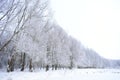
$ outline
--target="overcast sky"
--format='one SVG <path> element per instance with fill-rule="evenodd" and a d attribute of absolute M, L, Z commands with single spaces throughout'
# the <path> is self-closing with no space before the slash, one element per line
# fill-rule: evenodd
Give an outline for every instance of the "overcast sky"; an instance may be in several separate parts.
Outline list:
<path fill-rule="evenodd" d="M 102 56 L 106 58 L 116 59 L 120 59 L 120 0 L 52 0 L 52 7 L 54 12 L 54 16 L 58 24 L 65 29 L 66 32 L 82 42 L 85 46 L 93 49 L 97 52 Z"/>

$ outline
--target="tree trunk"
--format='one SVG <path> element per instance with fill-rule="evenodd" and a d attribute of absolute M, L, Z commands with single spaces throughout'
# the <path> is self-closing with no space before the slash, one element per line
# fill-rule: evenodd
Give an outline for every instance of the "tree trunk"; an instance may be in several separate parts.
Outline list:
<path fill-rule="evenodd" d="M 54 65 L 52 65 L 52 70 L 54 70 Z"/>
<path fill-rule="evenodd" d="M 10 59 L 8 59 L 7 68 L 7 72 L 10 72 Z"/>
<path fill-rule="evenodd" d="M 70 67 L 68 68 L 72 69 L 73 67 L 73 58 L 74 57 L 70 56 Z"/>
<path fill-rule="evenodd" d="M 23 54 L 23 59 L 22 56 L 21 57 L 22 58 L 22 65 L 21 64 L 22 68 L 21 68 L 21 71 L 24 71 L 24 67 L 25 67 L 25 57 L 26 57 L 25 53 Z M 22 55 L 22 54 L 21 55 Z"/>
<path fill-rule="evenodd" d="M 57 70 L 57 63 L 55 66 L 55 70 Z"/>
<path fill-rule="evenodd" d="M 14 71 L 14 64 L 15 58 L 14 60 L 14 55 L 12 55 L 12 57 L 8 59 L 7 70 L 7 72 L 11 72 Z"/>
<path fill-rule="evenodd" d="M 14 56 L 12 56 L 10 66 L 11 64 L 11 71 L 14 71 L 14 60 L 15 62 Z"/>
<path fill-rule="evenodd" d="M 49 65 L 46 65 L 46 71 L 50 70 L 49 69 Z"/>
<path fill-rule="evenodd" d="M 31 58 L 30 60 L 29 63 L 30 61 L 29 67 L 29 71 L 32 72 L 33 71 L 32 60 Z"/>

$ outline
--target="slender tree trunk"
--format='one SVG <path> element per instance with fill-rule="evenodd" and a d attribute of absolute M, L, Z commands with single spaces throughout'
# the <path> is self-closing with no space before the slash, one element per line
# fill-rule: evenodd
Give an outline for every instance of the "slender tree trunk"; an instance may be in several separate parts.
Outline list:
<path fill-rule="evenodd" d="M 31 58 L 30 60 L 29 63 L 30 61 L 29 66 L 29 71 L 32 72 L 33 71 L 32 60 Z"/>
<path fill-rule="evenodd" d="M 24 52 L 22 60 L 22 64 L 21 67 L 22 65 L 21 71 L 24 71 L 25 63 L 25 58 L 26 56 Z M 21 53 L 21 55 L 22 55 L 22 54 Z"/>
<path fill-rule="evenodd" d="M 70 56 L 70 67 L 68 68 L 72 69 L 73 67 L 73 58 L 74 57 Z"/>
<path fill-rule="evenodd" d="M 10 66 L 11 64 L 11 71 L 14 71 L 14 60 L 15 62 L 14 56 L 12 56 Z"/>
<path fill-rule="evenodd" d="M 52 65 L 52 70 L 54 70 L 54 65 Z"/>
<path fill-rule="evenodd" d="M 55 70 L 57 70 L 57 63 L 55 66 Z"/>
<path fill-rule="evenodd" d="M 14 64 L 15 58 L 14 60 L 14 55 L 12 55 L 12 57 L 8 59 L 7 70 L 7 72 L 11 72 L 14 71 Z"/>
<path fill-rule="evenodd" d="M 7 72 L 10 72 L 10 59 L 8 59 L 7 68 Z"/>
<path fill-rule="evenodd" d="M 49 65 L 46 65 L 46 71 L 50 70 L 49 69 Z"/>

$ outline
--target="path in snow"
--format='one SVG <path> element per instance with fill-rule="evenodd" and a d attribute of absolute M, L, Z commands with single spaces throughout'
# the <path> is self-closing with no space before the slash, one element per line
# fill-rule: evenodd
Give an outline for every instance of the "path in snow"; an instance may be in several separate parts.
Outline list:
<path fill-rule="evenodd" d="M 43 71 L 29 72 L 11 72 L 9 73 L 0 71 L 0 80 L 120 80 L 120 70 L 118 69 L 75 69 L 71 70 L 64 70 L 50 71 L 46 72 L 42 70 Z"/>

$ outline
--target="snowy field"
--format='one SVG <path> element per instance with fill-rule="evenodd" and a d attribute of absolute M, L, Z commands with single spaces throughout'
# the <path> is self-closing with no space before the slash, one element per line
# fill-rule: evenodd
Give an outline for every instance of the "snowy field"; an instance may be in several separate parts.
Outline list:
<path fill-rule="evenodd" d="M 74 69 L 72 70 L 62 70 L 50 71 L 46 72 L 43 70 L 32 72 L 26 72 L 28 71 L 22 72 L 16 72 L 18 71 L 8 73 L 4 71 L 0 71 L 0 80 L 120 80 L 120 69 Z"/>

